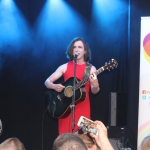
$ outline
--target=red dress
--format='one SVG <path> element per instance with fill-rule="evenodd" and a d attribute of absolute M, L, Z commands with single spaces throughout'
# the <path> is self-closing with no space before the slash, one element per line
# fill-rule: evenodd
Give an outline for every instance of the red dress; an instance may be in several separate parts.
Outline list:
<path fill-rule="evenodd" d="M 90 84 L 89 80 L 86 84 L 86 86 L 84 87 L 86 91 L 86 96 L 85 100 L 82 101 L 76 105 L 75 104 L 74 118 L 75 124 L 74 131 L 76 131 L 79 127 L 77 125 L 78 119 L 79 121 L 80 116 L 84 116 L 90 119 L 90 103 L 89 94 Z M 72 114 L 70 113 L 67 117 L 63 118 L 59 118 L 58 121 L 58 133 L 61 134 L 67 132 L 72 132 Z M 75 62 L 71 61 L 69 63 L 68 61 L 67 69 L 65 73 L 64 74 L 64 81 L 68 80 L 69 78 L 74 76 L 74 63 Z M 76 78 L 80 79 L 81 81 L 82 79 L 84 74 L 85 66 L 86 68 L 86 63 L 82 64 L 83 65 L 77 64 L 76 67 Z"/>

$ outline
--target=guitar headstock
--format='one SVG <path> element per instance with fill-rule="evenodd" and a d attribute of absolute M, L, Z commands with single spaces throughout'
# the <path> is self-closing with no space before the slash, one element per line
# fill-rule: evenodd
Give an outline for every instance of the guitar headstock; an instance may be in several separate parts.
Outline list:
<path fill-rule="evenodd" d="M 107 63 L 106 62 L 104 68 L 103 66 L 104 70 L 109 70 L 109 72 L 111 68 L 112 69 L 117 68 L 118 64 L 116 60 L 114 59 L 110 59 L 112 60 Z"/>
<path fill-rule="evenodd" d="M 106 65 L 98 69 L 95 73 L 97 75 L 104 71 L 105 70 L 109 70 L 109 72 L 111 68 L 112 69 L 117 68 L 118 64 L 116 60 L 114 59 L 110 59 L 112 60 L 107 63 L 104 64 Z"/>

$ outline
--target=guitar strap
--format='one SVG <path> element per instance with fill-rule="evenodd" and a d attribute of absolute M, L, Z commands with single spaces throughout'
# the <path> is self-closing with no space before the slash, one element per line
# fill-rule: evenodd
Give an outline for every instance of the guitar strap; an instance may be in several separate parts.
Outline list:
<path fill-rule="evenodd" d="M 83 78 L 88 77 L 89 77 L 91 68 L 92 66 L 93 65 L 87 62 L 86 65 L 86 67 L 84 71 L 84 74 Z"/>

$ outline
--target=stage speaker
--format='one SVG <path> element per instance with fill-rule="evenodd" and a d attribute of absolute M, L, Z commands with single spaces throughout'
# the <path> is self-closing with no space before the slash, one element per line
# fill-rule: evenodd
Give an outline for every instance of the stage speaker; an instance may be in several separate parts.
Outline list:
<path fill-rule="evenodd" d="M 123 148 L 123 142 L 122 144 L 119 140 L 113 139 L 109 139 L 109 141 L 114 149 L 115 150 L 121 150 L 122 146 Z"/>
<path fill-rule="evenodd" d="M 109 126 L 124 126 L 126 125 L 127 109 L 127 95 L 124 93 L 122 93 L 110 92 L 109 101 L 109 120 L 108 122 Z"/>
<path fill-rule="evenodd" d="M 123 126 L 107 126 L 108 136 L 109 140 L 111 144 L 115 150 L 120 149 L 124 147 L 124 137 L 125 127 Z"/>

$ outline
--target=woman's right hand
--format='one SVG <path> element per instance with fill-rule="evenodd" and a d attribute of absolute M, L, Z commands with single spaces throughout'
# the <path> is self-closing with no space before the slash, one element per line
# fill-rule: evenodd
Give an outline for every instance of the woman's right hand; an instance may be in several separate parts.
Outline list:
<path fill-rule="evenodd" d="M 58 92 L 60 92 L 66 87 L 61 84 L 55 84 L 55 90 Z"/>

